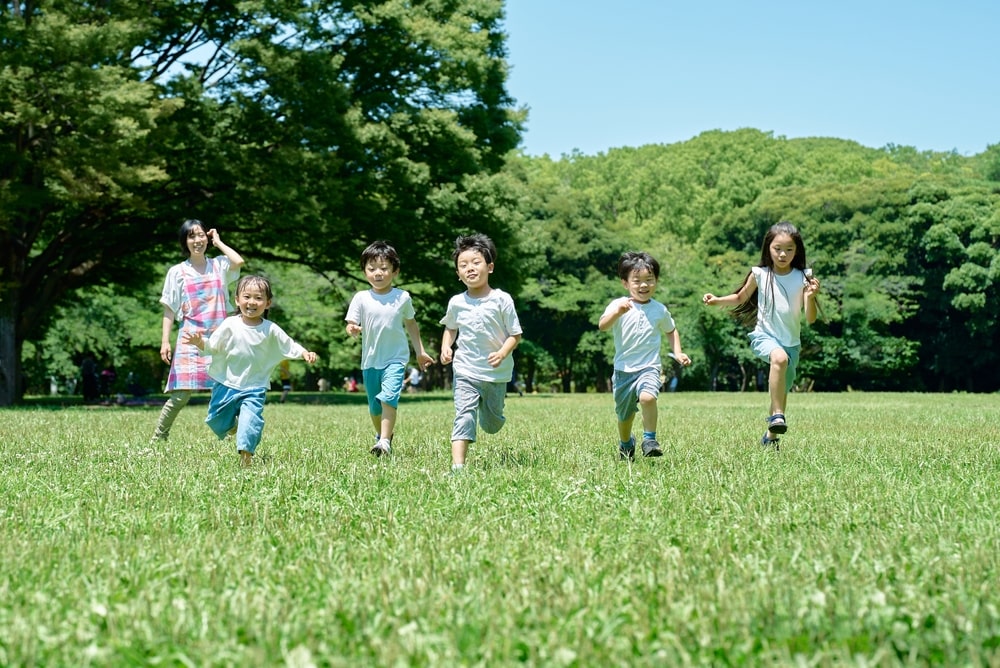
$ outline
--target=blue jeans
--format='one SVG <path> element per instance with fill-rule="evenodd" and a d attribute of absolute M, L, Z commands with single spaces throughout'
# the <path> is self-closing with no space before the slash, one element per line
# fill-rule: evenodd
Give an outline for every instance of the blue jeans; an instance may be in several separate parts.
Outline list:
<path fill-rule="evenodd" d="M 246 390 L 238 390 L 216 383 L 212 390 L 208 413 L 205 422 L 220 439 L 224 439 L 229 431 L 234 425 L 238 425 L 236 435 L 237 451 L 246 451 L 253 454 L 261 440 L 264 423 L 263 412 L 265 397 L 265 388 L 257 388 Z"/>

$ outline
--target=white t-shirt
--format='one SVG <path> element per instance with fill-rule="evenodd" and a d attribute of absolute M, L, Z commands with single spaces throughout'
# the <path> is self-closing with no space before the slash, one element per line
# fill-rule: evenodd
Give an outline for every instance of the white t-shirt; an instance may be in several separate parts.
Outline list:
<path fill-rule="evenodd" d="M 660 353 L 661 349 L 662 334 L 668 334 L 675 329 L 675 323 L 669 311 L 664 304 L 652 299 L 646 303 L 632 302 L 632 306 L 614 322 L 612 329 L 615 347 L 614 368 L 624 372 L 633 372 L 652 367 L 658 369 L 662 368 Z M 629 300 L 628 296 L 610 302 L 602 318 L 617 310 L 622 299 Z"/>
<path fill-rule="evenodd" d="M 466 291 L 450 298 L 445 316 L 440 322 L 445 328 L 458 330 L 457 347 L 452 361 L 455 375 L 490 382 L 507 382 L 512 378 L 514 363 L 512 356 L 507 356 L 496 369 L 489 365 L 488 354 L 499 350 L 508 337 L 520 335 L 522 331 L 512 298 L 504 291 L 493 288 L 486 297 L 479 299 L 470 297 Z"/>
<path fill-rule="evenodd" d="M 415 311 L 410 294 L 406 291 L 394 287 L 385 295 L 369 290 L 357 292 L 350 302 L 345 321 L 357 323 L 361 326 L 362 350 L 361 369 L 384 369 L 391 363 L 396 362 L 405 365 L 409 358 L 409 346 L 404 321 L 415 319 Z"/>
<path fill-rule="evenodd" d="M 757 283 L 758 301 L 757 319 L 754 331 L 765 333 L 777 340 L 783 346 L 792 347 L 800 345 L 801 314 L 804 306 L 804 289 L 807 282 L 804 274 L 801 270 L 793 269 L 786 275 L 776 275 L 770 268 L 755 266 L 751 269 Z"/>
<path fill-rule="evenodd" d="M 204 353 L 213 355 L 208 372 L 215 381 L 231 388 L 241 390 L 269 388 L 272 371 L 284 359 L 300 359 L 306 350 L 292 339 L 276 324 L 266 319 L 258 326 L 247 326 L 238 314 L 227 318 L 206 340 Z"/>

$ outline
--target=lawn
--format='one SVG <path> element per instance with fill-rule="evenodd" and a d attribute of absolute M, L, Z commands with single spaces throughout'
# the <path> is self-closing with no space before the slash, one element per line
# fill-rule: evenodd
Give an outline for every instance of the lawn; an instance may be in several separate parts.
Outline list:
<path fill-rule="evenodd" d="M 232 440 L 217 441 L 203 424 L 204 404 L 184 409 L 166 446 L 148 445 L 159 409 L 34 405 L 0 412 L 0 666 L 140 665 L 243 666 L 475 665 L 620 666 L 707 664 L 1000 665 L 1000 395 L 793 394 L 780 453 L 759 447 L 767 398 L 762 394 L 680 393 L 661 396 L 659 434 L 665 457 L 631 463 L 617 461 L 612 398 L 608 394 L 510 396 L 505 430 L 473 444 L 466 472 L 449 476 L 452 406 L 446 393 L 404 397 L 392 458 L 371 457 L 372 430 L 362 398 L 339 394 L 336 403 L 293 393 L 294 403 L 266 405 L 264 439 L 253 468 L 240 469 Z"/>

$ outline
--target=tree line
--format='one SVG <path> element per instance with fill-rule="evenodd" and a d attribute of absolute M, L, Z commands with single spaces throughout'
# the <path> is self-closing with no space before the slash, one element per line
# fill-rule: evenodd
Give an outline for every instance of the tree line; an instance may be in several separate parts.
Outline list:
<path fill-rule="evenodd" d="M 315 376 L 339 379 L 357 365 L 356 344 L 343 335 L 343 315 L 351 292 L 366 287 L 357 259 L 368 241 L 386 238 L 404 258 L 400 284 L 413 293 L 426 342 L 436 346 L 445 302 L 459 287 L 450 258 L 451 241 L 460 233 L 482 230 L 496 240 L 500 254 L 493 283 L 514 294 L 526 335 L 515 360 L 528 389 L 571 391 L 607 390 L 612 346 L 595 324 L 606 303 L 622 293 L 613 269 L 622 250 L 644 249 L 664 265 L 657 296 L 671 308 L 693 364 L 679 381 L 682 389 L 740 390 L 752 387 L 760 367 L 750 356 L 743 331 L 726 313 L 700 306 L 700 294 L 735 287 L 758 258 L 762 234 L 774 221 L 791 220 L 803 233 L 810 263 L 823 282 L 821 318 L 804 335 L 800 377 L 816 390 L 994 391 L 998 389 L 997 250 L 1000 233 L 1000 145 L 972 157 L 891 145 L 876 150 L 842 139 L 787 139 L 761 130 L 707 131 L 688 141 L 550 158 L 525 156 L 516 149 L 526 115 L 507 94 L 502 2 L 323 4 L 319 9 L 294 2 L 200 3 L 117 2 L 114 13 L 98 3 L 0 2 L 0 289 L 0 406 L 47 386 L 49 377 L 71 375 L 85 353 L 140 372 L 152 387 L 159 383 L 157 299 L 164 269 L 177 260 L 175 234 L 182 219 L 195 216 L 218 228 L 249 259 L 248 271 L 264 271 L 276 279 L 275 320 L 323 358 Z M 443 383 L 443 370 L 436 369 L 429 381 Z"/>

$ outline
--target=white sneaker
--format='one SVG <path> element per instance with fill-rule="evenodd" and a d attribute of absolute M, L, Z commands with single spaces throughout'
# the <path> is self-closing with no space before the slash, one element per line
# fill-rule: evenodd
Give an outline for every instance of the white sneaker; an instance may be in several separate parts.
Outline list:
<path fill-rule="evenodd" d="M 373 447 L 370 452 L 378 457 L 391 454 L 391 445 L 389 439 L 382 438 Z"/>

